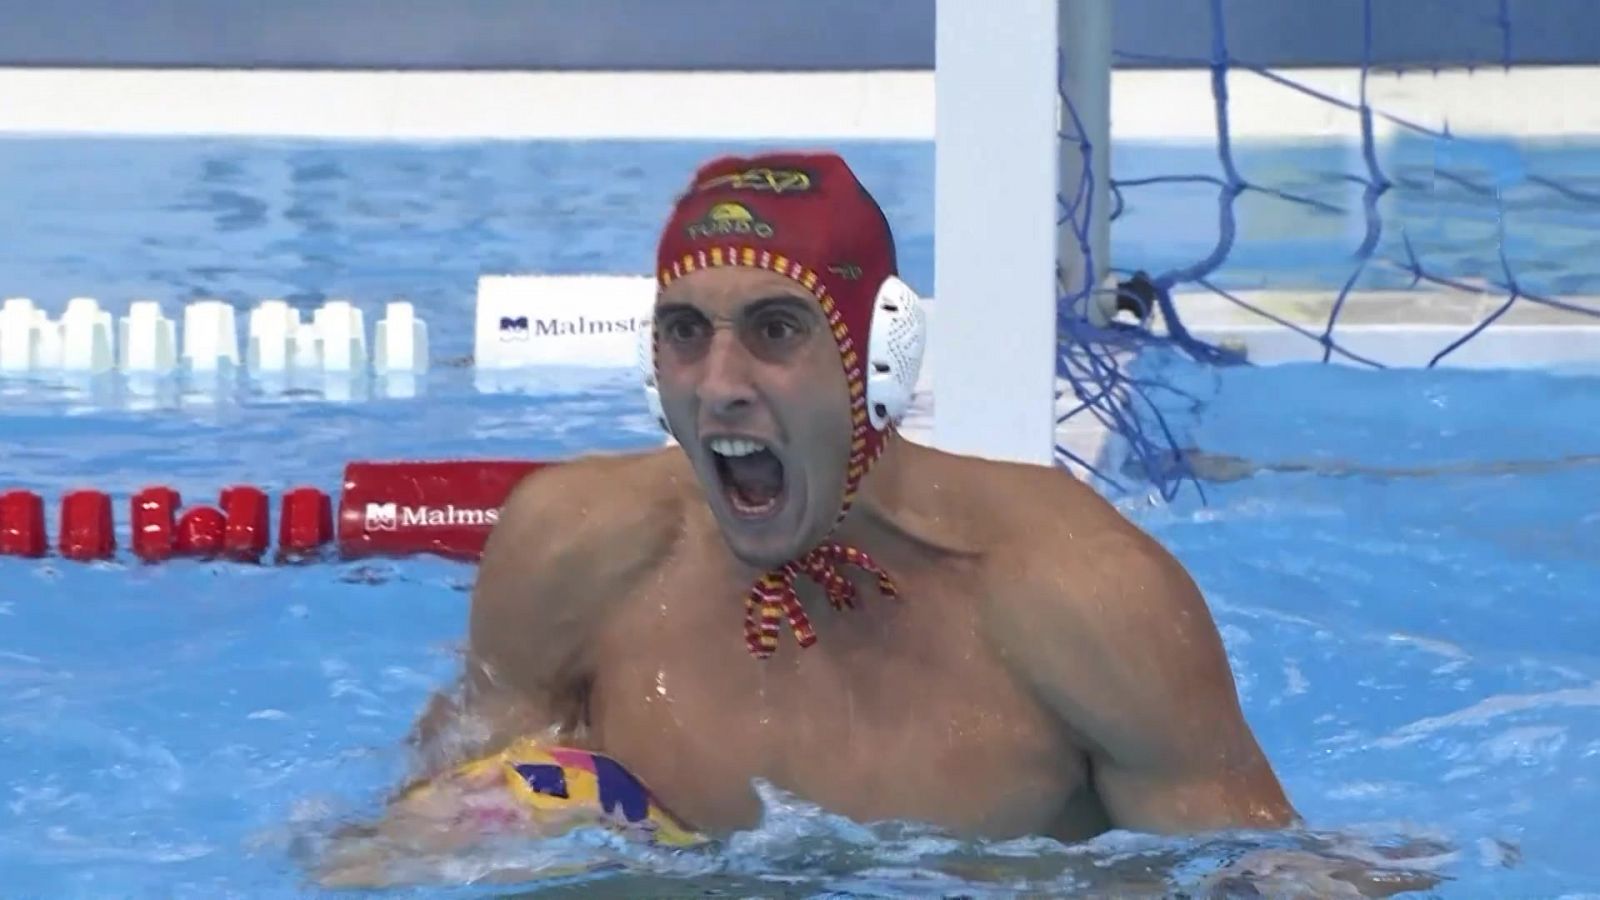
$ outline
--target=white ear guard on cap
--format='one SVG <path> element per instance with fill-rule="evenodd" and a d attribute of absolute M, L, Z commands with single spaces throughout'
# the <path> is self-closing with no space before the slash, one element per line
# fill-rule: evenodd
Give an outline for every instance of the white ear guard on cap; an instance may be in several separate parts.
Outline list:
<path fill-rule="evenodd" d="M 916 292 L 898 277 L 890 276 L 880 286 L 875 298 L 869 328 L 870 333 L 865 371 L 869 421 L 875 430 L 883 430 L 888 424 L 898 422 L 909 410 L 918 380 L 926 342 L 926 313 Z M 638 329 L 638 363 L 649 410 L 664 430 L 670 431 L 661 403 L 654 364 L 654 339 L 653 326 Z"/>
<path fill-rule="evenodd" d="M 645 391 L 647 404 L 650 412 L 664 430 L 671 434 L 661 403 L 654 362 L 654 324 L 637 329 L 638 343 L 637 359 Z"/>
<path fill-rule="evenodd" d="M 880 287 L 875 298 L 870 323 L 866 370 L 866 391 L 869 419 L 874 429 L 881 430 L 891 423 L 896 423 L 909 411 L 918 379 L 926 342 L 926 313 L 916 292 L 898 277 L 888 276 Z"/>

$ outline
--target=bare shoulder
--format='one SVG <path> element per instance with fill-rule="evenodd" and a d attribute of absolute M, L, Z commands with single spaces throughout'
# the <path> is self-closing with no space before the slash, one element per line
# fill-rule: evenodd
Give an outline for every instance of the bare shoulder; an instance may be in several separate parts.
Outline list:
<path fill-rule="evenodd" d="M 1203 595 L 1183 564 L 1162 544 L 1131 521 L 1093 489 L 1062 469 L 989 463 L 984 479 L 1000 507 L 995 509 L 997 541 L 991 556 L 992 577 L 1003 587 L 990 593 L 993 638 L 1033 684 L 1093 743 L 1118 756 L 1186 752 L 1163 732 L 1172 727 L 1193 727 L 1196 734 L 1220 734 L 1217 722 L 1238 720 L 1235 685 L 1218 630 Z"/>
<path fill-rule="evenodd" d="M 540 469 L 523 478 L 507 497 L 499 520 L 486 542 L 475 599 L 492 603 L 502 598 L 498 583 L 506 577 L 543 588 L 545 599 L 555 599 L 573 590 L 622 586 L 615 582 L 662 552 L 681 526 L 682 511 L 678 455 L 665 450 L 639 454 L 584 457 Z M 571 590 L 551 592 L 558 585 Z"/>
<path fill-rule="evenodd" d="M 507 496 L 500 518 L 485 547 L 485 564 L 514 548 L 516 558 L 556 561 L 593 547 L 596 541 L 608 544 L 622 538 L 648 541 L 672 521 L 677 505 L 677 454 L 663 450 L 646 453 L 590 456 L 548 466 L 526 475 Z"/>
<path fill-rule="evenodd" d="M 485 545 L 472 598 L 469 629 L 472 654 L 486 664 L 523 668 L 533 664 L 556 666 L 582 650 L 591 626 L 652 564 L 664 557 L 681 532 L 683 512 L 679 455 L 666 450 L 637 454 L 587 457 L 542 468 L 525 477 L 511 492 Z M 537 677 L 537 673 L 523 672 L 521 680 Z"/>
<path fill-rule="evenodd" d="M 1057 467 L 1006 462 L 932 451 L 939 476 L 952 488 L 949 500 L 989 538 L 985 543 L 999 551 L 1048 543 L 1055 558 L 1086 542 L 1110 534 L 1138 537 L 1139 532 L 1108 500 L 1067 471 Z"/>
<path fill-rule="evenodd" d="M 1064 469 L 937 453 L 929 470 L 938 474 L 945 511 L 957 510 L 972 534 L 980 535 L 987 566 L 997 587 L 988 598 L 1000 606 L 1021 605 L 1020 615 L 1033 615 L 1046 605 L 1062 616 L 1081 616 L 1086 620 L 1073 626 L 1074 633 L 1108 635 L 1138 627 L 1148 640 L 1159 641 L 1169 634 L 1163 628 L 1143 629 L 1181 617 L 1208 616 L 1203 599 L 1183 565 L 1160 543 L 1134 523 L 1097 491 Z M 1114 598 L 1133 598 L 1139 602 L 1113 602 Z"/>
<path fill-rule="evenodd" d="M 998 510 L 997 532 L 1007 534 L 1006 548 L 1013 556 L 1005 561 L 1034 587 L 1067 604 L 1086 604 L 1104 624 L 1116 624 L 1115 616 L 1149 616 L 1161 620 L 1178 613 L 1204 612 L 1204 601 L 1185 568 L 1173 554 L 1092 487 L 1062 468 L 1035 466 L 1009 466 L 1003 476 L 996 474 L 985 480 L 992 484 L 1005 484 L 1007 509 Z M 1143 598 L 1140 604 L 1119 604 L 1114 611 L 1101 608 L 1108 598 L 1131 592 Z M 1062 592 L 1060 586 L 1069 582 L 1074 588 Z"/>
<path fill-rule="evenodd" d="M 987 618 L 995 650 L 1077 738 L 1092 759 L 1095 789 L 1117 827 L 1163 831 L 1201 828 L 1278 826 L 1293 821 L 1296 815 L 1245 718 L 1222 638 L 1198 585 L 1175 555 L 1088 487 L 1064 472 L 1043 469 L 1027 472 L 997 470 L 986 479 L 1013 509 L 1006 542 L 990 552 Z"/>

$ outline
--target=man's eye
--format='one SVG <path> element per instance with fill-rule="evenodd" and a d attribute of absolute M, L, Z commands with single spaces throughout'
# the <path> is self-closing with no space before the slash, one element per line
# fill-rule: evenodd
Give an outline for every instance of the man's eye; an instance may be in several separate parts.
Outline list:
<path fill-rule="evenodd" d="M 770 342 L 781 342 L 792 338 L 799 334 L 801 330 L 798 323 L 788 317 L 778 316 L 770 316 L 761 321 L 758 326 L 758 332 L 763 339 Z"/>
<path fill-rule="evenodd" d="M 687 342 L 695 340 L 701 333 L 701 324 L 692 320 L 679 318 L 665 323 L 662 328 L 662 333 L 670 340 L 677 342 Z"/>

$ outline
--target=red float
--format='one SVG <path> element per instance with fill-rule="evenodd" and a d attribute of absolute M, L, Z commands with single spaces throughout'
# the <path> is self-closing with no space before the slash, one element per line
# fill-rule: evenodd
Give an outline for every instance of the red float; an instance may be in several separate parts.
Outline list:
<path fill-rule="evenodd" d="M 41 557 L 45 555 L 48 543 L 44 517 L 44 503 L 40 496 L 28 490 L 14 490 L 0 493 L 0 555 L 31 557 Z"/>
<path fill-rule="evenodd" d="M 503 503 L 522 478 L 549 463 L 521 460 L 353 462 L 346 466 L 338 517 L 338 550 L 345 557 L 429 553 L 457 559 L 478 559 Z"/>
<path fill-rule="evenodd" d="M 315 487 L 301 486 L 286 492 L 281 502 L 277 553 L 280 559 L 295 559 L 312 555 L 332 540 L 332 504 L 328 495 Z"/>
<path fill-rule="evenodd" d="M 181 505 L 180 495 L 170 487 L 152 486 L 144 489 L 134 495 L 130 502 L 130 519 L 131 543 L 134 554 L 146 562 L 157 562 L 170 558 L 174 549 L 176 512 Z"/>
<path fill-rule="evenodd" d="M 175 547 L 176 555 L 206 559 L 216 556 L 222 549 L 226 520 L 224 514 L 214 507 L 198 506 L 185 511 L 178 520 Z"/>
<path fill-rule="evenodd" d="M 265 555 L 270 535 L 268 499 L 264 491 L 254 486 L 234 485 L 224 490 L 219 499 L 225 518 L 225 527 L 223 537 L 223 550 L 230 557 L 240 561 L 257 562 Z"/>
<path fill-rule="evenodd" d="M 89 489 L 71 491 L 63 496 L 61 506 L 61 523 L 59 549 L 62 556 L 73 560 L 84 561 L 111 558 L 116 548 L 111 500 L 105 492 Z"/>

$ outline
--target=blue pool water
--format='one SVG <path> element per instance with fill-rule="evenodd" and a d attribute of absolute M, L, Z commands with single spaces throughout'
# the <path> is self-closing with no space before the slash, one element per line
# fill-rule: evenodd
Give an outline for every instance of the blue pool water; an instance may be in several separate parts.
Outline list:
<path fill-rule="evenodd" d="M 1196 447 L 1232 463 L 1218 478 L 1168 504 L 1119 501 L 1192 569 L 1222 629 L 1248 717 L 1311 828 L 1345 848 L 1384 847 L 1442 875 L 1441 897 L 1594 896 L 1600 887 L 1589 824 L 1600 805 L 1600 605 L 1600 379 L 1531 373 L 1371 372 L 1312 367 L 1214 372 L 1169 359 L 1160 374 L 1203 400 L 1181 424 Z M 286 298 L 307 307 L 332 294 L 372 307 L 399 294 L 414 300 L 434 331 L 436 364 L 414 398 L 343 403 L 181 383 L 135 410 L 116 381 L 0 380 L 0 482 L 57 496 L 86 483 L 125 497 L 155 481 L 202 501 L 230 482 L 335 487 L 349 457 L 560 457 L 657 443 L 630 372 L 550 379 L 532 394 L 480 394 L 466 368 L 474 281 L 481 271 L 646 272 L 654 227 L 683 174 L 714 147 L 689 144 L 349 145 L 262 141 L 1 141 L 0 294 L 32 296 L 57 312 L 69 295 L 89 294 L 116 310 L 134 297 Z M 473 568 L 432 558 L 257 567 L 191 562 L 144 567 L 123 559 L 94 565 L 0 559 L 0 857 L 8 897 L 306 897 L 302 849 L 326 822 L 371 811 L 404 770 L 403 737 L 428 695 L 454 678 Z M 691 889 L 738 895 L 994 896 L 1129 884 L 1186 886 L 1250 846 L 1310 843 L 1305 835 L 1164 840 L 1116 834 L 1077 848 L 1036 841 L 967 845 L 911 826 L 857 826 L 774 794 L 767 823 L 714 852 L 673 857 L 620 849 L 583 835 L 528 853 L 628 860 L 636 871 L 600 882 L 619 896 L 681 895 Z M 919 144 L 858 144 L 846 152 L 887 207 L 913 285 L 932 289 L 931 149 Z M 1520 206 L 1519 263 L 1575 294 L 1595 287 L 1597 255 L 1574 254 L 1573 209 L 1544 210 Z M 1345 221 L 1285 263 L 1260 228 L 1240 248 L 1229 278 L 1330 284 L 1354 226 Z M 1131 209 L 1116 238 L 1127 259 L 1193 238 L 1146 207 Z M 1257 161 L 1312 181 L 1328 150 L 1280 147 Z M 1466 229 L 1439 228 L 1436 260 L 1463 271 L 1478 257 Z M 1569 148 L 1527 148 L 1523 166 L 1583 183 Z M 1170 164 L 1131 147 L 1127 166 Z M 510 895 L 504 887 L 445 893 Z"/>

